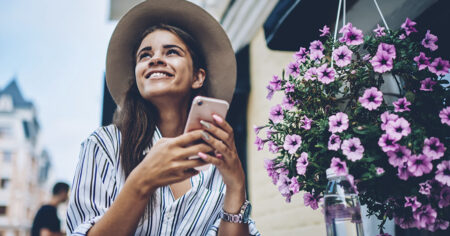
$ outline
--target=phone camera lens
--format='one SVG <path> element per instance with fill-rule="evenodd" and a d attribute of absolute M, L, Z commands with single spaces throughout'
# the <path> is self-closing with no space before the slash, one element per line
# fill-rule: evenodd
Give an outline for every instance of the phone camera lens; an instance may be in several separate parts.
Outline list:
<path fill-rule="evenodd" d="M 203 103 L 203 101 L 199 100 L 201 101 L 198 101 L 197 105 L 201 106 Z"/>

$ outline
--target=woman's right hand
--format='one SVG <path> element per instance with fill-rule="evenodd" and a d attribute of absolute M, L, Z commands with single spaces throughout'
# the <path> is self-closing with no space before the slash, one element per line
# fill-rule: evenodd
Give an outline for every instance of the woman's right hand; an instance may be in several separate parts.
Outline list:
<path fill-rule="evenodd" d="M 203 142 L 191 145 L 196 141 L 202 141 L 202 130 L 196 130 L 184 134 L 174 138 L 162 138 L 157 141 L 146 155 L 143 161 L 132 171 L 131 175 L 138 175 L 138 179 L 143 180 L 143 184 L 147 186 L 148 191 L 154 191 L 156 188 L 182 181 L 195 175 L 199 172 L 192 168 L 206 164 L 201 158 L 189 160 L 188 157 L 192 156 L 196 156 L 199 151 L 205 153 L 213 151 L 212 147 Z"/>

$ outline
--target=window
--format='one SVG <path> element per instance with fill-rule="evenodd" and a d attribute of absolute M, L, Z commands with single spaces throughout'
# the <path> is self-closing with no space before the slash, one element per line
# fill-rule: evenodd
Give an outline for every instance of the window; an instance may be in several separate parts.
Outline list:
<path fill-rule="evenodd" d="M 3 154 L 3 162 L 9 163 L 10 161 L 11 163 L 12 157 L 12 153 L 9 151 L 4 151 Z"/>
<path fill-rule="evenodd" d="M 0 126 L 0 138 L 7 138 L 12 136 L 12 131 L 10 127 L 6 126 Z"/>
<path fill-rule="evenodd" d="M 0 181 L 0 189 L 7 189 L 9 185 L 10 180 L 7 178 L 1 178 Z"/>
<path fill-rule="evenodd" d="M 0 206 L 0 216 L 5 216 L 7 212 L 7 206 Z"/>

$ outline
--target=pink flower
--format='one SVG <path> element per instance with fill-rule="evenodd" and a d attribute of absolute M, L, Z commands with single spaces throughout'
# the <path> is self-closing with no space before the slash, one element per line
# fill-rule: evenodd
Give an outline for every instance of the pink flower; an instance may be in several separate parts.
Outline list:
<path fill-rule="evenodd" d="M 382 168 L 380 167 L 377 167 L 376 169 L 376 173 L 377 175 L 381 175 L 386 171 Z"/>
<path fill-rule="evenodd" d="M 404 40 L 406 38 L 405 34 L 401 34 L 399 37 L 400 40 Z"/>
<path fill-rule="evenodd" d="M 306 116 L 304 116 L 301 121 L 302 125 L 302 126 L 299 127 L 306 129 L 304 130 L 309 130 L 311 128 L 311 124 L 313 121 Z"/>
<path fill-rule="evenodd" d="M 326 35 L 330 34 L 330 28 L 326 25 L 324 25 L 322 29 L 319 29 L 320 33 L 321 31 L 320 37 L 326 36 Z"/>
<path fill-rule="evenodd" d="M 307 53 L 308 53 L 306 48 L 302 47 L 301 48 L 300 46 L 299 51 L 298 51 L 294 54 L 294 58 L 297 62 L 302 63 L 304 63 L 306 61 Z"/>
<path fill-rule="evenodd" d="M 384 152 L 394 151 L 397 150 L 398 146 L 397 142 L 396 144 L 397 139 L 396 139 L 389 134 L 386 133 L 381 136 L 378 141 L 378 145 L 381 147 Z"/>
<path fill-rule="evenodd" d="M 277 105 L 271 108 L 269 115 L 269 119 L 273 121 L 275 124 L 280 123 L 283 119 L 284 117 L 282 108 L 280 104 Z"/>
<path fill-rule="evenodd" d="M 341 28 L 342 29 L 338 32 L 343 34 L 343 35 L 339 40 L 340 42 L 344 42 L 348 45 L 359 45 L 363 43 L 364 42 L 363 38 L 363 34 L 362 31 L 354 27 L 353 27 L 351 23 L 348 23 L 348 24 Z"/>
<path fill-rule="evenodd" d="M 280 173 L 279 178 L 276 184 L 281 195 L 286 198 L 286 202 L 290 202 L 291 195 L 292 195 L 289 188 L 291 181 L 286 174 L 282 173 Z"/>
<path fill-rule="evenodd" d="M 370 54 L 366 54 L 362 59 L 364 61 L 368 61 L 370 59 L 371 55 Z"/>
<path fill-rule="evenodd" d="M 271 99 L 273 96 L 274 92 L 273 88 L 269 85 L 266 87 L 268 91 L 267 97 L 266 95 L 266 99 L 271 100 Z"/>
<path fill-rule="evenodd" d="M 291 182 L 289 186 L 289 189 L 292 194 L 294 194 L 298 193 L 300 188 L 300 183 L 299 185 L 298 180 L 295 176 L 290 179 Z"/>
<path fill-rule="evenodd" d="M 353 52 L 351 50 L 350 51 L 346 45 L 343 45 L 333 51 L 332 55 L 334 60 L 336 61 L 336 65 L 340 67 L 343 67 L 351 63 L 351 60 Z"/>
<path fill-rule="evenodd" d="M 296 134 L 292 134 L 294 135 L 286 135 L 284 144 L 283 146 L 285 150 L 289 152 L 289 154 L 294 154 L 300 146 L 302 142 L 302 140 L 300 136 Z"/>
<path fill-rule="evenodd" d="M 297 77 L 298 76 L 300 71 L 299 70 L 299 63 L 300 62 L 297 61 L 289 63 L 289 66 L 288 64 L 287 70 L 288 74 L 294 77 Z"/>
<path fill-rule="evenodd" d="M 310 43 L 310 45 L 309 50 L 310 48 L 311 53 L 315 52 L 316 51 L 321 51 L 321 53 L 324 49 L 322 42 L 318 40 L 316 40 Z"/>
<path fill-rule="evenodd" d="M 432 79 L 431 78 L 427 78 L 421 81 L 421 86 L 420 90 L 425 91 L 433 91 L 433 88 L 432 87 L 438 82 L 432 81 Z"/>
<path fill-rule="evenodd" d="M 432 208 L 430 204 L 426 204 L 428 205 L 425 205 L 416 210 L 413 214 L 417 222 L 417 226 L 420 228 L 427 228 L 428 225 L 434 224 L 437 216 L 437 212 Z"/>
<path fill-rule="evenodd" d="M 285 93 L 295 92 L 294 91 L 295 85 L 289 82 L 288 81 L 285 85 Z"/>
<path fill-rule="evenodd" d="M 429 181 L 425 181 L 427 182 L 420 183 L 419 186 L 420 186 L 419 193 L 420 193 L 427 196 L 431 194 L 431 184 L 430 186 Z"/>
<path fill-rule="evenodd" d="M 440 57 L 436 58 L 434 60 L 428 67 L 430 71 L 431 72 L 439 76 L 443 76 L 447 74 L 449 70 L 450 66 L 450 65 L 449 61 L 445 60 L 441 60 L 443 59 Z"/>
<path fill-rule="evenodd" d="M 297 160 L 296 167 L 297 173 L 300 175 L 305 175 L 307 169 L 308 163 L 309 165 L 308 158 L 308 154 L 306 152 L 302 152 L 300 156 Z"/>
<path fill-rule="evenodd" d="M 282 107 L 287 110 L 291 110 L 294 106 L 294 102 L 289 96 L 285 96 L 283 99 L 282 103 Z"/>
<path fill-rule="evenodd" d="M 404 207 L 408 207 L 408 206 L 412 208 L 413 211 L 416 211 L 417 208 L 421 207 L 422 204 L 418 201 L 417 202 L 417 197 L 415 196 L 413 197 L 405 197 L 405 201 L 406 201 L 404 205 Z"/>
<path fill-rule="evenodd" d="M 450 126 L 450 106 L 448 106 L 444 108 L 440 111 L 439 116 L 441 120 L 441 123 L 444 124 L 448 124 L 446 125 Z"/>
<path fill-rule="evenodd" d="M 274 161 L 270 159 L 265 159 L 264 162 L 264 166 L 267 171 L 269 177 L 273 178 L 272 179 L 273 184 L 276 184 L 278 182 L 279 174 L 276 172 L 275 165 Z"/>
<path fill-rule="evenodd" d="M 422 45 L 426 48 L 428 48 L 432 51 L 434 51 L 438 49 L 438 47 L 435 43 L 437 40 L 438 42 L 438 37 L 430 33 L 430 30 L 427 30 L 425 37 L 422 41 Z"/>
<path fill-rule="evenodd" d="M 396 57 L 396 51 L 395 46 L 391 44 L 381 43 L 378 46 L 377 50 L 377 54 L 382 52 L 386 52 L 392 59 L 395 59 Z"/>
<path fill-rule="evenodd" d="M 256 135 L 258 135 L 260 131 L 260 130 L 264 128 L 264 126 L 259 126 L 253 125 L 253 128 Z"/>
<path fill-rule="evenodd" d="M 315 51 L 311 51 L 310 56 L 309 54 L 310 59 L 314 61 L 319 60 L 324 57 L 324 55 L 322 51 L 317 50 Z"/>
<path fill-rule="evenodd" d="M 271 81 L 269 81 L 269 84 L 272 89 L 276 91 L 281 90 L 282 86 L 282 80 L 278 77 L 280 76 L 275 75 L 273 76 Z"/>
<path fill-rule="evenodd" d="M 254 143 L 257 147 L 258 152 L 259 151 L 263 149 L 264 145 L 265 142 L 260 138 L 258 137 L 256 137 L 256 139 Z"/>
<path fill-rule="evenodd" d="M 392 166 L 397 167 L 401 166 L 404 162 L 408 160 L 411 154 L 411 151 L 407 148 L 405 146 L 397 145 L 396 149 L 392 151 L 388 151 L 387 154 L 389 158 L 389 162 Z"/>
<path fill-rule="evenodd" d="M 394 121 L 389 122 L 386 128 L 386 132 L 389 136 L 393 138 L 397 141 L 401 139 L 404 135 L 405 137 L 408 136 L 411 132 L 410 123 L 405 119 L 401 117 Z"/>
<path fill-rule="evenodd" d="M 414 61 L 416 62 L 419 69 L 420 70 L 422 70 L 428 67 L 430 63 L 430 61 L 429 63 L 430 57 L 426 57 L 425 53 L 421 52 L 420 53 L 418 56 L 414 57 Z"/>
<path fill-rule="evenodd" d="M 426 138 L 424 141 L 423 154 L 425 154 L 425 155 L 433 160 L 440 159 L 443 155 L 444 157 L 444 152 L 446 151 L 446 147 L 442 144 L 438 138 L 434 137 L 429 137 L 431 138 Z"/>
<path fill-rule="evenodd" d="M 337 133 L 342 132 L 348 128 L 348 124 L 349 120 L 347 114 L 346 114 L 342 112 L 339 112 L 329 117 L 329 131 L 332 133 Z"/>
<path fill-rule="evenodd" d="M 318 76 L 318 80 L 324 84 L 328 84 L 334 81 L 335 79 L 335 71 L 333 68 L 329 67 L 328 68 L 328 64 L 324 64 L 317 69 Z"/>
<path fill-rule="evenodd" d="M 305 206 L 309 206 L 314 210 L 318 209 L 318 199 L 316 199 L 313 195 L 309 193 L 305 193 L 303 197 L 304 201 L 304 204 Z"/>
<path fill-rule="evenodd" d="M 334 171 L 337 176 L 343 176 L 347 175 L 348 171 L 347 167 L 346 162 L 341 160 L 341 159 L 337 157 L 333 157 L 331 161 L 330 168 Z"/>
<path fill-rule="evenodd" d="M 393 59 L 391 56 L 391 55 L 384 51 L 380 51 L 382 52 L 377 52 L 377 53 L 370 61 L 370 62 L 373 67 L 375 72 L 382 73 L 389 71 L 393 68 Z"/>
<path fill-rule="evenodd" d="M 432 232 L 436 232 L 435 231 L 440 229 L 441 230 L 446 230 L 449 226 L 449 221 L 447 221 L 440 219 L 436 219 L 435 223 L 433 224 L 435 225 L 428 225 L 430 226 L 426 229 L 432 231 Z"/>
<path fill-rule="evenodd" d="M 317 72 L 317 68 L 313 67 L 309 68 L 306 72 L 304 77 L 305 79 L 306 80 L 314 80 L 316 79 L 318 74 Z"/>
<path fill-rule="evenodd" d="M 412 176 L 413 175 L 409 172 L 408 167 L 408 161 L 406 161 L 404 162 L 398 167 L 398 171 L 397 176 L 398 176 L 400 180 L 401 179 L 406 181 L 410 176 Z"/>
<path fill-rule="evenodd" d="M 381 37 L 386 35 L 385 31 L 384 33 L 385 28 L 384 27 L 380 27 L 378 23 L 377 26 L 378 27 L 374 30 L 372 31 L 376 33 L 375 36 L 377 37 Z"/>
<path fill-rule="evenodd" d="M 432 162 L 431 164 L 431 159 L 426 156 L 422 154 L 418 154 L 420 155 L 412 155 L 409 157 L 408 164 L 409 165 L 408 169 L 411 174 L 417 177 L 430 173 L 433 167 Z"/>
<path fill-rule="evenodd" d="M 396 121 L 394 120 L 398 119 L 398 115 L 394 114 L 390 114 L 387 110 L 386 112 L 382 113 L 380 117 L 382 121 L 381 128 L 382 130 L 386 130 L 386 128 L 387 124 L 391 121 Z"/>
<path fill-rule="evenodd" d="M 412 216 L 408 217 L 397 217 L 397 216 L 393 219 L 395 220 L 395 224 L 399 225 L 402 229 L 406 229 L 416 227 L 417 222 L 416 221 Z"/>
<path fill-rule="evenodd" d="M 393 102 L 395 112 L 399 112 L 410 111 L 410 108 L 407 107 L 412 104 L 408 101 L 407 101 L 406 97 L 402 97 L 404 98 L 400 98 L 395 102 Z"/>
<path fill-rule="evenodd" d="M 409 37 L 409 34 L 413 32 L 417 32 L 417 31 L 414 27 L 415 24 L 416 26 L 416 22 L 412 21 L 408 18 L 406 18 L 406 21 L 401 25 L 401 29 L 402 27 L 405 31 L 407 36 L 408 35 Z"/>
<path fill-rule="evenodd" d="M 271 153 L 277 153 L 279 149 L 277 145 L 272 141 L 270 141 L 266 144 L 268 144 L 268 148 Z"/>
<path fill-rule="evenodd" d="M 348 159 L 354 162 L 363 158 L 364 148 L 361 144 L 361 142 L 359 138 L 353 137 L 355 138 L 347 139 L 349 140 L 344 140 L 341 147 L 343 154 L 347 156 L 347 160 Z"/>
<path fill-rule="evenodd" d="M 371 111 L 377 109 L 381 104 L 383 100 L 383 95 L 381 91 L 379 91 L 376 87 L 372 87 L 370 88 L 365 90 L 363 96 L 361 97 L 359 97 L 358 101 L 360 102 L 363 107 Z"/>
<path fill-rule="evenodd" d="M 441 183 L 445 185 L 450 186 L 450 160 L 446 160 L 448 161 L 443 161 L 439 164 L 437 165 L 437 169 L 435 179 Z"/>
<path fill-rule="evenodd" d="M 440 192 L 440 199 L 438 203 L 438 207 L 441 208 L 446 207 L 450 205 L 450 187 L 446 186 L 442 188 Z"/>
<path fill-rule="evenodd" d="M 329 150 L 333 150 L 335 151 L 339 150 L 341 144 L 341 140 L 339 136 L 335 134 L 332 134 L 329 138 L 328 144 L 328 148 Z"/>

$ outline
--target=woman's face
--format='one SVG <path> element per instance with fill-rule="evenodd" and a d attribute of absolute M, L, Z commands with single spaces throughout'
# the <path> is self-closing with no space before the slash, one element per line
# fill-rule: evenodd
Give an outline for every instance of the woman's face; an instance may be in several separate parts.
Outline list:
<path fill-rule="evenodd" d="M 192 89 L 200 88 L 204 82 L 205 73 L 203 69 L 200 69 L 194 74 L 193 64 L 191 56 L 185 43 L 174 33 L 164 30 L 156 30 L 145 37 L 142 41 L 137 51 L 135 73 L 138 90 L 143 98 L 151 102 L 154 99 L 164 97 L 171 98 L 178 97 L 185 98 L 190 95 Z"/>

